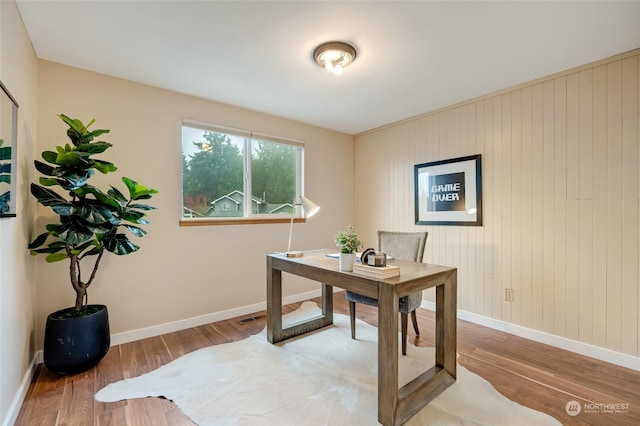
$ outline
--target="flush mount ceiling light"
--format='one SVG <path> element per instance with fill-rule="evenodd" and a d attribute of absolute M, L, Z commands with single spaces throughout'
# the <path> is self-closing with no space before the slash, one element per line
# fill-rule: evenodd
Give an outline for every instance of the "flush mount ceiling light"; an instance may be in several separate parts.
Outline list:
<path fill-rule="evenodd" d="M 345 67 L 355 60 L 356 56 L 356 52 L 355 47 L 345 42 L 333 41 L 319 45 L 315 50 L 313 56 L 316 63 L 330 72 L 336 75 L 340 76 L 344 67 Z"/>

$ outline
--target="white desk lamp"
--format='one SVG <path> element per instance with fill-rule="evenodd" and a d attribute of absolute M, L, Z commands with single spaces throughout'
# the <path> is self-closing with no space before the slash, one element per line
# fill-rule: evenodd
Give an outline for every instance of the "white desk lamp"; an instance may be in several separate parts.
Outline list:
<path fill-rule="evenodd" d="M 306 197 L 302 196 L 301 195 L 299 203 L 293 203 L 293 209 L 291 217 L 290 226 L 289 238 L 288 243 L 288 248 L 285 254 L 288 257 L 303 257 L 303 252 L 299 251 L 291 251 L 291 245 L 293 226 L 295 213 L 297 204 L 301 206 L 303 215 L 307 218 L 309 218 L 316 214 L 319 211 L 320 207 Z"/>

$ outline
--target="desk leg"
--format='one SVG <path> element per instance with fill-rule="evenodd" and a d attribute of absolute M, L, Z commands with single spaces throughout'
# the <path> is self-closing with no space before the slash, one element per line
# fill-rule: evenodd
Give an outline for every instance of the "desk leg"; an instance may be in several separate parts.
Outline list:
<path fill-rule="evenodd" d="M 333 324 L 333 286 L 328 285 L 322 282 L 322 313 L 326 321 L 326 325 Z"/>
<path fill-rule="evenodd" d="M 267 257 L 267 298 L 266 302 L 267 320 L 267 340 L 271 343 L 275 343 L 283 340 L 282 335 L 282 272 L 272 268 L 271 258 Z"/>
<path fill-rule="evenodd" d="M 379 283 L 378 304 L 378 328 L 379 332 L 378 341 L 378 421 L 384 425 L 394 425 L 398 402 L 398 298 L 394 291 L 393 286 Z"/>
<path fill-rule="evenodd" d="M 299 322 L 288 326 L 287 328 L 283 328 L 282 311 L 282 271 L 273 268 L 271 257 L 267 257 L 267 340 L 271 343 L 277 343 L 293 337 L 301 335 L 333 324 L 333 287 L 322 283 L 322 315 L 308 320 Z"/>
<path fill-rule="evenodd" d="M 457 333 L 456 326 L 457 304 L 457 272 L 454 270 L 443 284 L 436 287 L 436 365 L 443 368 L 455 379 L 457 372 L 456 365 L 456 349 Z"/>

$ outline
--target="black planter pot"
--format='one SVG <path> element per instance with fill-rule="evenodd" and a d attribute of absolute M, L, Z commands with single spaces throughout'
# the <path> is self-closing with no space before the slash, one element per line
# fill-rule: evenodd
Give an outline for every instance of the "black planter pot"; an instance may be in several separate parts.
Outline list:
<path fill-rule="evenodd" d="M 97 312 L 79 317 L 59 318 L 64 314 L 73 311 L 74 308 L 67 308 L 48 315 L 46 324 L 44 344 L 44 365 L 56 374 L 72 374 L 88 370 L 97 364 L 108 352 L 110 345 L 110 335 L 107 306 L 101 305 L 89 305 L 88 308 L 96 307 Z"/>

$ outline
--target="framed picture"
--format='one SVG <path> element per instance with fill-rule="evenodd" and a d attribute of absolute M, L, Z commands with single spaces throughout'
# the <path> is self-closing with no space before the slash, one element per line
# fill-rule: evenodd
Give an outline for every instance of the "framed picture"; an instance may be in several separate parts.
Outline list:
<path fill-rule="evenodd" d="M 415 223 L 421 225 L 449 225 L 482 226 L 481 155 L 464 157 L 414 165 L 415 211 Z"/>
<path fill-rule="evenodd" d="M 3 84 L 0 82 L 0 126 L 0 217 L 16 217 L 17 153 L 17 114 L 18 104 Z"/>

